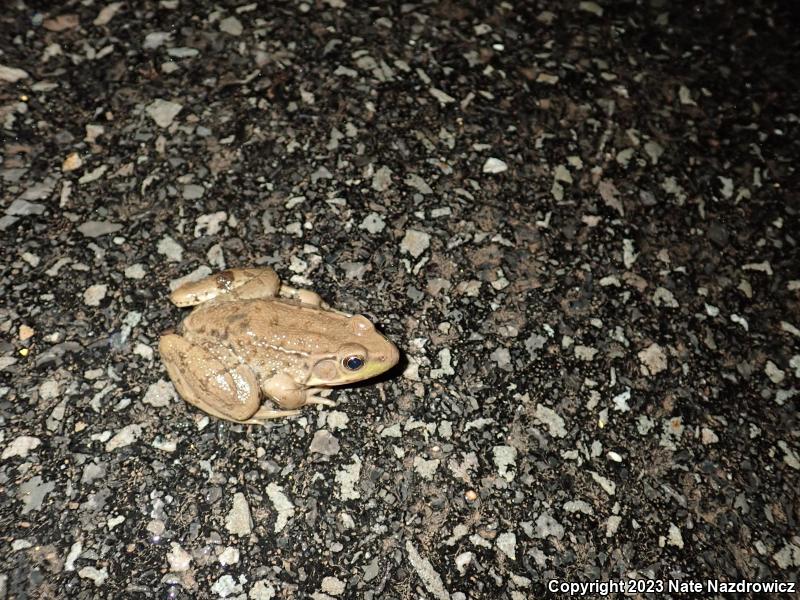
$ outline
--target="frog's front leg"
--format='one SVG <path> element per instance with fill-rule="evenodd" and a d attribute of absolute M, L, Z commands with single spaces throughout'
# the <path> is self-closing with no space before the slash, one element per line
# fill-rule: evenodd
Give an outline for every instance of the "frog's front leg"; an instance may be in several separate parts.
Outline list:
<path fill-rule="evenodd" d="M 317 395 L 320 390 L 319 388 L 308 388 L 295 382 L 288 374 L 280 373 L 263 382 L 262 387 L 263 392 L 274 400 L 281 408 L 288 409 L 294 409 L 299 408 L 307 404 L 320 404 L 330 406 L 335 406 L 335 403 Z"/>
<path fill-rule="evenodd" d="M 223 300 L 234 300 L 276 297 L 281 289 L 281 283 L 279 277 L 271 268 L 233 268 L 209 276 L 195 282 L 186 283 L 172 292 L 170 299 L 174 304 L 180 307 L 193 306 L 215 298 Z"/>
<path fill-rule="evenodd" d="M 260 408 L 259 387 L 257 377 L 251 368 L 238 362 L 229 349 L 220 346 L 213 349 L 213 353 L 204 347 L 176 334 L 168 334 L 161 337 L 159 344 L 159 350 L 170 377 L 179 393 L 187 402 L 216 417 L 237 422 L 247 422 Z"/>

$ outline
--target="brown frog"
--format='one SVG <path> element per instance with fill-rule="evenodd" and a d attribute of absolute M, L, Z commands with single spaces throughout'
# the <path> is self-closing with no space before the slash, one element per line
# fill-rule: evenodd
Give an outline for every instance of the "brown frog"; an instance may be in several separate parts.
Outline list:
<path fill-rule="evenodd" d="M 177 288 L 169 297 L 176 306 L 196 306 L 183 321 L 177 333 L 167 333 L 160 338 L 159 352 L 176 389 L 185 400 L 212 415 L 235 422 L 260 424 L 269 419 L 299 414 L 299 408 L 307 404 L 335 404 L 317 395 L 321 388 L 363 381 L 387 371 L 399 361 L 399 352 L 396 346 L 382 335 L 366 317 L 344 313 L 333 309 L 314 292 L 285 286 L 271 268 L 235 268 Z M 274 402 L 277 408 L 260 402 L 262 394 Z"/>

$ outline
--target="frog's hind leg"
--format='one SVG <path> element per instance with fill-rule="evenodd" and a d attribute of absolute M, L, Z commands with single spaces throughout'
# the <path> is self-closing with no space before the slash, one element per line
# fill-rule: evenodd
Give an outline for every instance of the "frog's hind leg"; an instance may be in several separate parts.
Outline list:
<path fill-rule="evenodd" d="M 346 316 L 353 316 L 348 313 L 334 309 L 326 302 L 322 299 L 320 295 L 313 291 L 305 289 L 292 287 L 282 284 L 279 293 L 281 297 L 298 300 L 301 303 Z"/>
<path fill-rule="evenodd" d="M 170 296 L 170 300 L 176 305 L 182 307 L 193 306 L 215 298 L 222 300 L 234 300 L 276 297 L 281 289 L 281 283 L 277 274 L 269 267 L 264 268 L 239 268 L 229 269 L 209 276 L 195 282 L 189 282 L 174 290 Z"/>
<path fill-rule="evenodd" d="M 213 354 L 201 345 L 192 343 L 183 337 L 175 334 L 168 334 L 161 337 L 159 344 L 159 350 L 170 377 L 179 393 L 187 402 L 216 417 L 237 422 L 245 422 L 257 412 L 260 406 L 259 387 L 255 373 L 246 365 L 238 364 L 235 357 L 225 348 L 217 348 Z"/>

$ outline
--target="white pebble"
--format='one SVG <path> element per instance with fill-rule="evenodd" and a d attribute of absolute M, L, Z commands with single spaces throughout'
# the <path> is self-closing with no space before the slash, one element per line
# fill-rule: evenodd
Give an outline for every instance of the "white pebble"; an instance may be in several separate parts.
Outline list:
<path fill-rule="evenodd" d="M 101 302 L 107 294 L 108 286 L 104 284 L 95 284 L 86 289 L 83 295 L 84 303 L 89 306 L 99 306 Z"/>
<path fill-rule="evenodd" d="M 170 126 L 177 115 L 183 108 L 181 104 L 176 103 L 159 98 L 155 100 L 145 108 L 147 113 L 159 127 L 166 128 Z"/>
<path fill-rule="evenodd" d="M 423 254 L 430 246 L 430 235 L 424 232 L 412 229 L 408 229 L 400 245 L 401 251 L 410 254 L 415 258 L 417 258 Z"/>
<path fill-rule="evenodd" d="M 504 172 L 508 170 L 508 165 L 501 160 L 496 158 L 490 157 L 485 162 L 482 169 L 482 173 L 492 174 L 496 174 Z"/>

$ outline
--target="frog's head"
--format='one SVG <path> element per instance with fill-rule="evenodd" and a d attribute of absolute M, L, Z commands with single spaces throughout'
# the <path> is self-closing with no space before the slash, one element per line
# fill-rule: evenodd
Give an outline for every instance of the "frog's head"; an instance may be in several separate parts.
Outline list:
<path fill-rule="evenodd" d="M 310 387 L 321 386 L 335 386 L 367 380 L 388 370 L 399 362 L 399 352 L 396 346 L 377 331 L 372 323 L 363 315 L 355 315 L 346 320 L 346 332 L 342 337 L 335 353 L 322 357 L 313 365 L 306 385 Z"/>

